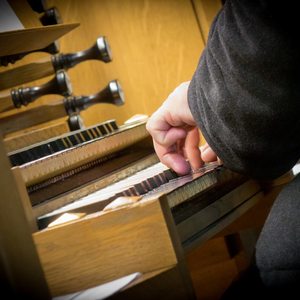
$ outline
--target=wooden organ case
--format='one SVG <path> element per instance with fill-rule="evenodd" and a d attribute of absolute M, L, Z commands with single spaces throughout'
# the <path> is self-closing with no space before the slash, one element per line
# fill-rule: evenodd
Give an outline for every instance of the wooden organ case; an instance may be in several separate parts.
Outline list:
<path fill-rule="evenodd" d="M 216 236 L 229 235 L 244 228 L 250 228 L 262 222 L 270 205 L 284 180 L 275 189 L 267 186 L 215 164 L 207 165 L 196 173 L 181 178 L 160 164 L 154 152 L 151 140 L 145 128 L 145 120 L 137 118 L 120 125 L 113 119 L 99 124 L 58 135 L 22 148 L 7 151 L 2 140 L 0 145 L 1 175 L 1 219 L 1 280 L 10 292 L 28 296 L 32 299 L 46 299 L 90 288 L 135 272 L 141 272 L 141 277 L 119 293 L 113 295 L 111 299 L 129 299 L 162 297 L 166 299 L 192 299 L 196 298 L 185 257 L 208 240 Z M 71 25 L 52 25 L 44 30 L 58 31 Z M 70 215 L 75 218 L 55 225 L 56 220 Z M 259 218 L 253 218 L 254 209 L 260 209 Z M 10 49 L 0 56 L 18 53 Z M 16 33 L 23 36 L 29 33 L 25 30 Z M 58 34 L 51 34 L 51 42 L 57 38 Z M 38 45 L 34 44 L 32 49 L 38 49 Z"/>

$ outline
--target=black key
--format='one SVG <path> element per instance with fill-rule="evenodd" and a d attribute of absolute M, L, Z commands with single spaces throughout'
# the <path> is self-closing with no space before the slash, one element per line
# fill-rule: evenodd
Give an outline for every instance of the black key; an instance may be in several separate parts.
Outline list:
<path fill-rule="evenodd" d="M 135 188 L 134 187 L 130 187 L 129 189 L 131 196 L 138 196 L 138 194 Z"/>
<path fill-rule="evenodd" d="M 178 175 L 173 171 L 169 169 L 162 172 L 164 173 L 164 174 L 168 181 L 169 181 L 178 177 Z"/>
<path fill-rule="evenodd" d="M 20 155 L 16 154 L 12 155 L 9 157 L 12 165 L 13 166 L 21 165 L 22 163 L 22 161 Z"/>
<path fill-rule="evenodd" d="M 141 183 L 138 183 L 134 185 L 135 190 L 136 190 L 138 195 L 141 195 L 146 193 L 147 192 Z"/>
<path fill-rule="evenodd" d="M 157 188 L 159 186 L 156 182 L 153 177 L 152 178 L 148 178 L 147 181 L 147 182 L 151 187 L 151 189 Z"/>
<path fill-rule="evenodd" d="M 70 141 L 67 137 L 65 137 L 62 139 L 67 146 L 67 148 L 73 147 L 72 146 L 72 145 Z"/>
<path fill-rule="evenodd" d="M 82 135 L 85 140 L 86 141 L 84 142 L 89 141 L 91 140 L 89 135 L 88 134 L 86 130 L 84 130 L 83 132 L 82 130 Z"/>
<path fill-rule="evenodd" d="M 56 152 L 61 151 L 66 149 L 66 148 L 62 140 L 60 139 L 50 142 L 51 145 Z"/>
<path fill-rule="evenodd" d="M 115 120 L 114 121 L 110 121 L 112 122 L 110 123 L 113 129 L 116 130 L 118 129 L 118 126 Z"/>
<path fill-rule="evenodd" d="M 93 128 L 89 128 L 91 129 L 88 129 L 88 131 L 90 135 L 93 139 L 96 139 L 98 137 L 96 133 Z"/>
<path fill-rule="evenodd" d="M 147 194 L 147 192 L 152 190 L 151 186 L 150 185 L 147 181 L 148 180 L 145 180 L 141 182 L 141 183 L 143 187 L 146 192 Z"/>
<path fill-rule="evenodd" d="M 28 150 L 32 156 L 33 157 L 33 161 L 34 160 L 38 159 L 42 157 L 42 147 L 40 146 L 36 147 L 35 147 L 29 150 Z"/>
<path fill-rule="evenodd" d="M 35 159 L 34 158 L 31 153 L 30 150 L 26 150 L 28 151 L 24 151 L 20 153 L 20 155 L 22 163 L 23 164 L 31 161 Z"/>
<path fill-rule="evenodd" d="M 160 185 L 167 183 L 167 181 L 166 177 L 164 177 L 162 173 L 155 175 L 154 178 L 156 181 L 160 183 Z"/>
<path fill-rule="evenodd" d="M 93 128 L 96 134 L 97 134 L 97 138 L 101 137 L 102 135 L 101 131 L 100 131 L 99 127 L 100 126 L 96 127 Z"/>
<path fill-rule="evenodd" d="M 54 142 L 57 148 L 58 150 L 59 148 L 59 151 L 65 150 L 66 148 L 65 144 L 63 143 L 62 139 L 58 139 L 60 140 L 57 140 Z"/>
<path fill-rule="evenodd" d="M 107 133 L 107 131 L 103 124 L 101 124 L 101 125 L 97 127 L 101 133 L 102 135 L 106 135 Z"/>
<path fill-rule="evenodd" d="M 110 126 L 108 124 L 104 123 L 103 126 L 106 132 L 106 134 L 109 134 L 111 131 Z"/>
<path fill-rule="evenodd" d="M 46 143 L 48 144 L 41 145 L 39 153 L 40 153 L 40 157 L 46 156 L 47 154 L 48 153 L 52 154 L 56 152 L 56 150 L 52 147 L 51 143 Z"/>
<path fill-rule="evenodd" d="M 75 146 L 79 144 L 78 140 L 76 139 L 74 135 L 70 135 L 69 138 L 69 139 L 71 142 L 73 146 Z"/>

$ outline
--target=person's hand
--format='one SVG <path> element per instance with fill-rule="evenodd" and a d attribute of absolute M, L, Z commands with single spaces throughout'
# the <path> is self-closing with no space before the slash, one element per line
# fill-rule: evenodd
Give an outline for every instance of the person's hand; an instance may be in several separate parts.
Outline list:
<path fill-rule="evenodd" d="M 201 153 L 199 148 L 200 134 L 189 108 L 187 97 L 187 93 L 189 82 L 184 82 L 175 89 L 168 97 L 159 109 L 149 118 L 146 128 L 152 137 L 155 150 L 161 162 L 179 174 L 182 175 L 189 173 L 191 169 L 195 170 L 200 168 L 204 162 L 216 160 L 217 157 L 208 145 L 203 146 L 203 156 L 201 159 Z"/>

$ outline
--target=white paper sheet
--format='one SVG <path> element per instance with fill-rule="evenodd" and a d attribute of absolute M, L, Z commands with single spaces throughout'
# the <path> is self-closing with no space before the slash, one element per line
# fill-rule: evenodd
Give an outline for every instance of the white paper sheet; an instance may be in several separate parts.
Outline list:
<path fill-rule="evenodd" d="M 85 290 L 74 293 L 56 297 L 52 299 L 54 300 L 100 300 L 105 299 L 119 291 L 130 283 L 141 275 L 141 273 L 137 272 L 123 277 L 104 284 Z"/>
<path fill-rule="evenodd" d="M 24 29 L 24 27 L 15 13 L 6 0 L 0 0 L 0 32 L 10 31 L 15 30 Z"/>

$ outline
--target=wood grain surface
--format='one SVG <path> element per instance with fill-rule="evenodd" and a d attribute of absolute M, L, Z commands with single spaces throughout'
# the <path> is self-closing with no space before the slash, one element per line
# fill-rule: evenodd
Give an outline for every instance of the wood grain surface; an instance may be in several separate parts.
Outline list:
<path fill-rule="evenodd" d="M 39 259 L 31 234 L 31 228 L 27 221 L 28 211 L 25 212 L 21 197 L 14 177 L 10 169 L 10 165 L 6 155 L 2 139 L 0 139 L 0 162 L 1 166 L 0 181 L 0 224 L 1 248 L 0 265 L 0 280 L 1 292 L 4 293 L 3 288 L 7 289 L 10 294 L 21 298 L 34 299 L 50 299 L 50 295 Z"/>
<path fill-rule="evenodd" d="M 125 105 L 121 107 L 114 107 L 108 104 L 98 105 L 82 113 L 87 125 L 96 123 L 116 117 L 118 122 L 122 123 L 136 113 L 151 114 L 158 108 L 173 89 L 181 82 L 190 80 L 196 67 L 203 48 L 203 43 L 191 2 L 187 0 L 150 1 L 146 0 L 109 0 L 73 1 L 68 0 L 64 1 L 49 1 L 49 5 L 54 5 L 59 9 L 65 23 L 80 22 L 80 26 L 77 30 L 61 38 L 61 48 L 64 53 L 76 51 L 90 47 L 100 35 L 106 36 L 111 47 L 114 60 L 108 64 L 97 61 L 85 62 L 68 71 L 74 88 L 74 95 L 86 95 L 94 93 L 113 79 L 119 79 L 125 94 Z"/>
<path fill-rule="evenodd" d="M 74 29 L 80 24 L 75 23 L 73 24 L 64 24 L 33 28 L 3 32 L 0 33 L 0 42 L 1 46 L 0 51 L 0 56 L 3 56 L 26 52 L 43 48 L 47 46 L 60 37 Z"/>
<path fill-rule="evenodd" d="M 138 205 L 129 209 L 122 209 L 106 213 L 94 214 L 87 218 L 72 223 L 38 232 L 33 235 L 52 295 L 56 295 L 73 292 L 100 284 L 134 272 L 140 272 L 144 273 L 175 265 L 177 260 L 159 202 L 155 201 L 144 205 Z"/>

